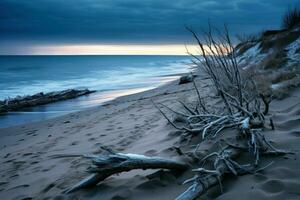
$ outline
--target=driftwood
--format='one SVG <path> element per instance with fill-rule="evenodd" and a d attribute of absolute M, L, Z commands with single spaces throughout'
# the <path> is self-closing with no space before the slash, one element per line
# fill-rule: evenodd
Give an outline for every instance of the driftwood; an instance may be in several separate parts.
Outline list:
<path fill-rule="evenodd" d="M 210 188 L 218 184 L 219 184 L 221 192 L 223 192 L 221 180 L 224 178 L 224 175 L 229 174 L 236 176 L 239 175 L 250 174 L 254 174 L 261 171 L 270 166 L 274 162 L 272 162 L 265 166 L 257 169 L 256 167 L 249 164 L 242 165 L 232 160 L 239 154 L 240 150 L 229 146 L 226 147 L 219 152 L 215 152 L 207 156 L 202 160 L 204 161 L 210 157 L 215 156 L 215 159 L 213 163 L 213 168 L 215 169 L 209 170 L 202 168 L 200 168 L 193 170 L 199 174 L 194 177 L 184 182 L 186 183 L 193 182 L 193 183 L 186 191 L 176 198 L 176 200 L 192 200 L 196 199 L 203 194 Z"/>
<path fill-rule="evenodd" d="M 240 165 L 231 159 L 238 155 L 238 151 L 234 149 L 229 149 L 225 148 L 218 153 L 216 152 L 209 155 L 204 158 L 203 161 L 207 159 L 212 156 L 216 156 L 216 159 L 214 161 L 212 170 L 208 170 L 203 168 L 199 168 L 192 171 L 198 172 L 198 175 L 184 182 L 186 183 L 193 182 L 193 183 L 186 191 L 176 198 L 176 200 L 192 200 L 198 198 L 202 194 L 206 192 L 209 188 L 215 185 L 219 184 L 222 192 L 222 186 L 221 181 L 226 173 L 230 173 L 236 175 L 248 172 L 250 173 L 253 169 L 252 167 L 250 171 L 249 165 Z"/>
<path fill-rule="evenodd" d="M 159 110 L 172 126 L 184 132 L 185 135 L 196 135 L 201 134 L 203 140 L 210 138 L 214 138 L 218 143 L 218 137 L 224 129 L 231 128 L 237 129 L 237 138 L 238 142 L 245 144 L 242 149 L 234 147 L 234 145 L 227 144 L 225 150 L 208 155 L 205 159 L 214 155 L 213 165 L 213 169 L 199 168 L 195 171 L 199 173 L 194 177 L 185 182 L 194 182 L 188 189 L 177 198 L 179 200 L 192 200 L 197 198 L 211 187 L 219 183 L 220 185 L 224 174 L 229 173 L 237 175 L 256 172 L 258 167 L 261 155 L 270 154 L 279 155 L 289 153 L 275 148 L 264 136 L 263 131 L 266 116 L 269 111 L 269 105 L 272 99 L 268 100 L 263 94 L 259 93 L 255 82 L 249 76 L 243 76 L 236 60 L 235 50 L 230 39 L 226 26 L 224 33 L 217 31 L 219 38 L 214 39 L 211 27 L 208 32 L 204 32 L 204 37 L 205 45 L 203 44 L 194 31 L 188 28 L 195 38 L 199 46 L 202 57 L 189 54 L 194 58 L 193 63 L 206 73 L 213 84 L 214 88 L 222 101 L 223 107 L 221 109 L 205 107 L 206 103 L 201 96 L 199 91 L 193 79 L 193 82 L 198 98 L 196 109 L 192 110 L 182 102 L 180 103 L 186 111 L 182 112 L 177 110 L 175 111 L 160 103 L 154 103 L 155 107 Z M 246 149 L 255 161 L 252 165 L 241 165 L 234 161 L 235 155 L 242 151 Z M 163 109 L 166 109 L 174 114 L 183 118 L 184 125 L 179 126 L 169 118 Z M 197 152 L 201 144 L 200 140 L 194 149 L 194 156 L 199 159 Z"/>
<path fill-rule="evenodd" d="M 88 172 L 93 174 L 80 182 L 64 192 L 69 193 L 76 191 L 80 189 L 94 186 L 108 177 L 114 174 L 119 174 L 117 173 L 125 172 L 136 169 L 159 169 L 180 170 L 184 170 L 188 168 L 188 165 L 177 161 L 172 160 L 159 157 L 150 157 L 142 155 L 135 154 L 131 154 L 115 153 L 110 150 L 108 155 L 103 155 L 99 156 L 93 155 L 82 155 L 82 157 L 92 160 L 92 165 L 88 168 Z M 57 157 L 72 157 L 75 155 L 58 155 Z M 74 156 L 80 156 L 79 154 Z"/>
<path fill-rule="evenodd" d="M 38 93 L 33 95 L 27 96 L 22 96 L 14 98 L 7 99 L 3 101 L 0 101 L 0 113 L 3 113 L 11 111 L 16 111 L 27 107 L 31 107 L 39 105 L 44 105 L 46 104 L 55 102 L 74 98 L 92 93 L 97 91 L 85 89 L 69 89 L 67 90 L 59 91 L 55 92 L 43 93 Z"/>
<path fill-rule="evenodd" d="M 177 200 L 194 200 L 204 193 L 212 186 L 219 184 L 222 192 L 222 186 L 221 182 L 225 174 L 240 175 L 247 173 L 254 173 L 270 165 L 258 169 L 261 156 L 267 154 L 279 155 L 289 153 L 275 148 L 265 137 L 263 133 L 264 124 L 269 110 L 270 101 L 264 95 L 259 93 L 255 82 L 249 77 L 243 75 L 236 59 L 235 50 L 229 36 L 226 26 L 223 34 L 217 31 L 218 39 L 213 38 L 211 27 L 208 32 L 204 32 L 205 38 L 204 37 L 205 45 L 201 41 L 193 30 L 188 29 L 194 36 L 199 46 L 202 56 L 200 57 L 190 54 L 194 58 L 193 63 L 201 69 L 207 75 L 219 97 L 222 101 L 218 107 L 206 107 L 207 103 L 201 95 L 194 80 L 192 80 L 197 96 L 197 103 L 194 110 L 181 101 L 179 102 L 184 111 L 175 110 L 161 103 L 157 103 L 153 102 L 154 105 L 173 127 L 183 132 L 183 136 L 189 137 L 191 139 L 196 135 L 202 136 L 200 140 L 192 151 L 196 161 L 204 161 L 211 162 L 211 168 L 205 168 L 199 163 L 194 163 L 198 168 L 192 171 L 197 174 L 192 178 L 184 182 L 187 183 L 194 183 L 188 189 L 177 198 Z M 95 185 L 106 178 L 114 174 L 135 169 L 169 169 L 184 170 L 188 168 L 188 165 L 179 162 L 157 157 L 147 157 L 142 155 L 130 154 L 124 154 L 111 152 L 107 155 L 103 156 L 82 156 L 91 160 L 93 164 L 88 170 L 92 175 L 66 191 L 67 193 L 75 191 L 79 189 Z M 215 139 L 216 143 L 221 142 L 219 136 L 223 133 L 223 129 L 232 128 L 237 130 L 236 140 L 244 146 L 236 146 L 229 143 L 219 151 L 208 155 L 203 158 L 199 158 L 198 154 L 198 150 L 202 140 L 211 139 Z M 251 164 L 241 165 L 234 160 L 239 153 L 246 150 L 249 152 L 249 156 L 253 156 L 255 161 Z M 176 124 L 168 115 L 165 111 L 169 111 L 181 119 L 181 125 Z"/>
<path fill-rule="evenodd" d="M 195 77 L 195 75 L 189 74 L 190 75 L 185 75 L 181 77 L 180 77 L 178 85 L 179 84 L 180 86 L 180 84 L 184 84 L 189 83 L 193 81 Z"/>

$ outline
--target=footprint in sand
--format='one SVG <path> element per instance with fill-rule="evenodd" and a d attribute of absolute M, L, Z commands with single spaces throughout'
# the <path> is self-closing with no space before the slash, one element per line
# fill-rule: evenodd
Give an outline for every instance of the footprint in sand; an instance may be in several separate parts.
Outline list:
<path fill-rule="evenodd" d="M 104 130 L 106 131 L 111 131 L 115 129 L 113 127 L 109 127 Z"/>
<path fill-rule="evenodd" d="M 24 153 L 23 156 L 26 156 L 33 155 L 33 153 L 29 152 L 28 153 Z"/>
<path fill-rule="evenodd" d="M 148 156 L 156 156 L 157 155 L 157 151 L 153 149 L 151 150 L 149 150 L 145 152 L 145 155 Z"/>
<path fill-rule="evenodd" d="M 52 169 L 56 167 L 56 165 L 52 165 L 48 167 L 41 170 L 42 172 L 46 172 L 51 170 Z"/>
<path fill-rule="evenodd" d="M 140 129 L 140 125 L 138 124 L 137 123 L 134 127 L 134 129 Z"/>
<path fill-rule="evenodd" d="M 39 158 L 41 156 L 37 155 L 34 155 L 30 157 L 33 159 L 34 158 Z"/>
<path fill-rule="evenodd" d="M 73 141 L 70 145 L 72 146 L 80 144 L 79 143 L 79 141 Z"/>
<path fill-rule="evenodd" d="M 8 177 L 11 179 L 13 179 L 19 177 L 19 174 L 14 174 Z"/>
<path fill-rule="evenodd" d="M 88 141 L 93 141 L 97 138 L 91 137 L 93 138 L 89 138 Z"/>
<path fill-rule="evenodd" d="M 126 188 L 121 188 L 123 189 L 118 190 L 111 199 L 112 200 L 125 200 L 129 198 L 130 198 L 130 197 L 132 194 L 131 190 L 130 190 Z"/>
<path fill-rule="evenodd" d="M 300 137 L 300 129 L 298 130 L 297 128 L 296 130 L 292 130 L 292 131 L 288 133 L 290 134 L 297 137 Z"/>
<path fill-rule="evenodd" d="M 12 154 L 8 153 L 2 158 L 7 158 Z"/>
<path fill-rule="evenodd" d="M 45 187 L 42 191 L 42 193 L 46 193 L 54 187 L 56 185 L 54 183 L 50 183 L 49 185 Z"/>
<path fill-rule="evenodd" d="M 139 137 L 137 135 L 134 135 L 127 137 L 131 139 L 134 140 L 135 140 Z"/>
<path fill-rule="evenodd" d="M 7 185 L 9 183 L 5 181 L 1 181 L 0 184 L 0 186 Z"/>
<path fill-rule="evenodd" d="M 26 134 L 27 135 L 31 135 L 37 132 L 37 130 L 29 130 L 31 131 L 27 131 Z"/>
<path fill-rule="evenodd" d="M 42 170 L 42 166 L 38 166 L 36 167 L 35 167 L 31 170 L 34 172 L 38 172 Z"/>
<path fill-rule="evenodd" d="M 268 178 L 264 175 L 260 174 L 257 174 L 253 175 L 253 177 L 255 181 L 255 182 L 259 182 L 266 181 Z"/>
<path fill-rule="evenodd" d="M 24 200 L 31 200 L 34 198 L 30 197 L 26 196 L 27 195 L 20 195 L 16 197 L 13 199 Z"/>
<path fill-rule="evenodd" d="M 272 193 L 277 193 L 282 192 L 285 188 L 285 186 L 283 182 L 279 180 L 270 180 L 266 181 L 266 182 L 262 184 L 261 189 L 262 189 L 267 192 Z"/>
<path fill-rule="evenodd" d="M 29 163 L 32 165 L 34 165 L 40 163 L 38 161 L 34 161 Z"/>
<path fill-rule="evenodd" d="M 8 190 L 16 189 L 21 188 L 27 188 L 31 186 L 27 184 L 21 184 L 23 185 L 18 185 L 14 187 L 9 188 Z"/>
<path fill-rule="evenodd" d="M 17 159 L 10 159 L 3 162 L 4 163 L 10 163 L 15 161 Z"/>
<path fill-rule="evenodd" d="M 279 166 L 268 170 L 268 173 L 276 176 L 277 179 L 283 179 L 287 177 L 295 177 L 295 172 L 289 168 L 287 167 L 279 167 Z"/>
<path fill-rule="evenodd" d="M 129 145 L 127 144 L 131 144 L 129 143 L 131 142 L 126 139 L 122 139 L 121 141 L 117 143 L 118 145 L 123 147 Z"/>
<path fill-rule="evenodd" d="M 8 184 L 8 182 L 2 181 L 0 183 L 0 191 L 3 191 Z"/>

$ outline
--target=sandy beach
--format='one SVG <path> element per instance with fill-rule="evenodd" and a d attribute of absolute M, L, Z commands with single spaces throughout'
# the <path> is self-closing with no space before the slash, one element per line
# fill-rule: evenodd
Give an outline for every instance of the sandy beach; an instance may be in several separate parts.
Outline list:
<path fill-rule="evenodd" d="M 189 84 L 179 88 L 176 81 L 168 85 L 154 90 L 123 97 L 114 100 L 103 106 L 93 108 L 88 110 L 41 122 L 14 127 L 1 130 L 1 155 L 4 159 L 1 165 L 1 197 L 5 199 L 23 199 L 28 197 L 40 199 L 60 197 L 73 198 L 79 194 L 62 196 L 61 192 L 85 176 L 84 169 L 90 164 L 80 159 L 52 159 L 48 156 L 57 154 L 88 153 L 98 153 L 100 146 L 107 146 L 117 151 L 124 152 L 138 153 L 148 155 L 167 155 L 172 154 L 172 146 L 177 140 L 176 136 L 168 136 L 172 131 L 160 114 L 154 107 L 150 101 L 151 96 L 156 101 L 173 101 L 179 97 L 183 97 L 189 94 L 192 89 Z M 91 198 L 91 192 L 95 194 L 93 198 L 110 199 L 117 195 L 121 192 L 138 199 L 142 195 L 144 190 L 150 194 L 155 190 L 161 190 L 175 178 L 167 173 L 165 182 L 157 186 L 157 181 L 151 181 L 144 175 L 154 173 L 147 171 L 140 171 L 109 178 L 106 183 L 98 188 L 80 194 L 80 198 Z M 173 184 L 174 192 L 171 198 L 177 196 L 185 187 Z M 133 195 L 138 190 L 140 195 Z M 167 189 L 165 195 L 170 195 Z M 154 198 L 150 195 L 149 198 Z"/>
<path fill-rule="evenodd" d="M 142 154 L 149 156 L 159 156 L 181 161 L 188 161 L 188 158 L 178 154 L 174 147 L 180 146 L 183 150 L 188 151 L 190 147 L 183 142 L 179 132 L 171 126 L 153 105 L 151 101 L 167 103 L 170 107 L 180 110 L 178 99 L 189 103 L 195 101 L 195 91 L 192 83 L 178 85 L 178 79 L 168 84 L 152 90 L 118 98 L 104 105 L 52 119 L 20 126 L 0 129 L 0 148 L 1 166 L 0 199 L 26 200 L 31 199 L 94 199 L 113 200 L 130 199 L 134 200 L 145 199 L 159 199 L 163 200 L 174 199 L 184 191 L 189 185 L 182 185 L 183 181 L 193 176 L 192 172 L 178 173 L 163 170 L 135 170 L 110 177 L 95 187 L 64 195 L 63 191 L 87 176 L 86 169 L 91 163 L 84 158 L 54 158 L 50 156 L 61 154 L 69 154 L 100 153 L 100 147 L 108 147 L 118 152 Z M 276 157 L 269 156 L 264 159 L 262 166 L 274 160 L 272 166 L 259 173 L 235 177 L 226 178 L 223 184 L 223 191 L 221 195 L 219 186 L 214 187 L 199 199 L 240 199 L 242 195 L 244 199 L 299 199 L 300 173 L 300 156 L 299 152 L 300 134 L 300 106 L 299 102 L 300 90 L 296 89 L 291 96 L 283 100 L 272 101 L 270 115 L 274 116 L 275 132 L 268 128 L 265 132 L 266 136 L 278 148 L 292 151 L 296 154 Z M 205 81 L 199 81 L 201 77 L 197 77 L 196 82 L 203 95 L 211 99 L 211 105 L 216 102 L 209 89 L 209 83 Z M 202 143 L 200 149 L 205 154 L 213 150 L 215 145 L 213 141 L 209 140 Z M 228 131 L 220 136 L 227 140 L 234 136 Z M 250 163 L 245 157 L 241 156 L 236 160 L 242 163 Z"/>
<path fill-rule="evenodd" d="M 267 0 L 262 1 L 240 0 L 223 1 L 215 0 L 194 1 L 190 0 L 160 1 L 154 0 L 107 1 L 75 0 L 67 1 L 45 0 L 1 0 L 0 8 L 0 200 L 240 200 L 300 200 L 300 0 L 281 1 Z"/>

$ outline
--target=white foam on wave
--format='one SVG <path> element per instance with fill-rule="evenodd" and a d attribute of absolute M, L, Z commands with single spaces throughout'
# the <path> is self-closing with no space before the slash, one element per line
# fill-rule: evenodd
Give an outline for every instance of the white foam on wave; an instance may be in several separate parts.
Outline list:
<path fill-rule="evenodd" d="M 187 64 L 188 59 L 184 58 L 179 61 L 165 60 L 167 61 L 151 61 L 150 66 L 148 62 L 146 67 L 141 66 L 131 67 L 120 66 L 119 69 L 114 68 L 112 69 L 107 68 L 107 69 L 92 70 L 83 74 L 78 74 L 78 76 L 69 77 L 67 80 L 32 80 L 23 82 L 19 81 L 18 84 L 14 84 L 8 85 L 8 84 L 0 89 L 0 99 L 13 98 L 17 96 L 32 95 L 41 92 L 48 93 L 46 92 L 58 91 L 73 88 L 88 88 L 94 90 L 108 90 L 127 89 L 153 86 L 158 86 L 160 82 L 165 82 L 166 80 L 160 79 L 155 77 L 189 72 L 189 68 Z"/>

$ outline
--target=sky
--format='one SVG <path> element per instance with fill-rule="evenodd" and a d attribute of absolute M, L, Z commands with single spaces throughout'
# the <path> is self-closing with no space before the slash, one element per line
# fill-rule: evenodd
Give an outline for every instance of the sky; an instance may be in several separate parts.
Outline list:
<path fill-rule="evenodd" d="M 216 27 L 221 27 L 226 22 L 232 35 L 256 33 L 268 29 L 276 29 L 280 27 L 280 19 L 287 8 L 295 6 L 300 7 L 300 0 L 171 0 L 51 0 L 0 0 L 0 55 L 27 54 L 181 54 L 185 53 L 185 44 L 191 45 L 193 41 L 190 33 L 184 27 L 188 26 L 198 31 L 207 27 L 208 21 Z"/>

